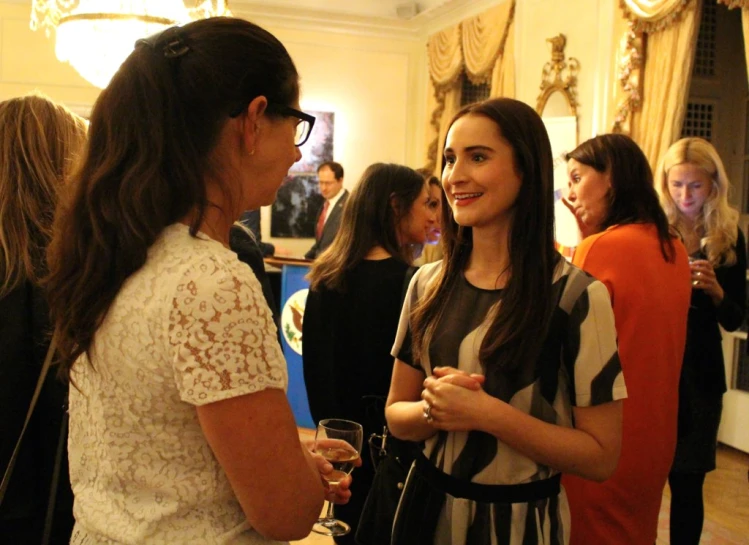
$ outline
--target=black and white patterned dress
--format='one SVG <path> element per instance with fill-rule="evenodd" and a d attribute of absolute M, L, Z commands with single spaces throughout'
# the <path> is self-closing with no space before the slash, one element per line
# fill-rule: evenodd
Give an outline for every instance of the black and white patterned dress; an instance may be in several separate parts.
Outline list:
<path fill-rule="evenodd" d="M 543 421 L 566 427 L 573 427 L 572 406 L 587 407 L 627 397 L 617 350 L 614 319 L 607 287 L 584 272 L 563 260 L 555 273 L 553 294 L 557 302 L 547 337 L 535 366 L 521 366 L 516 372 L 492 373 L 484 387 L 488 393 Z M 527 503 L 485 503 L 446 495 L 436 525 L 434 545 L 495 545 L 567 544 L 569 537 L 570 515 L 564 490 L 558 496 Z M 438 274 L 441 262 L 421 267 L 412 281 L 404 303 L 399 329 L 392 355 L 430 376 L 432 367 L 445 366 L 456 367 L 468 373 L 484 373 L 477 352 L 501 297 L 501 290 L 485 290 L 474 287 L 462 277 L 451 294 L 446 313 L 437 326 L 428 350 L 421 362 L 413 362 L 408 318 L 412 306 Z M 522 455 L 493 435 L 478 431 L 458 432 L 441 431 L 425 441 L 423 453 L 435 467 L 452 477 L 484 485 L 515 485 L 549 479 L 560 472 Z"/>

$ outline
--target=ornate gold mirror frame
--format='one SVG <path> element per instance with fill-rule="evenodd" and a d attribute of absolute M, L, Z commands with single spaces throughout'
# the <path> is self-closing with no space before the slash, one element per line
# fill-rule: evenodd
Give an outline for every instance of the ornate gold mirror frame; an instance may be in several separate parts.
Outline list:
<path fill-rule="evenodd" d="M 551 54 L 552 60 L 544 65 L 542 73 L 541 92 L 537 100 L 536 112 L 542 116 L 547 103 L 552 94 L 558 92 L 564 96 L 569 107 L 570 115 L 577 117 L 577 74 L 579 70 L 579 61 L 574 58 L 565 59 L 565 51 L 566 39 L 565 35 L 561 33 L 545 41 L 551 43 L 552 50 Z"/>

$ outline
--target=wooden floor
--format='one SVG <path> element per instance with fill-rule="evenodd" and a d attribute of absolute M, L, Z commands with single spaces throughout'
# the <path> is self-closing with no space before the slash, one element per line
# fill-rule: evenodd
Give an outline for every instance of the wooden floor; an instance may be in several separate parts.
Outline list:
<path fill-rule="evenodd" d="M 704 487 L 705 517 L 701 545 L 749 545 L 749 454 L 721 445 L 718 450 L 717 469 L 707 474 Z M 669 545 L 668 526 L 668 507 L 670 499 L 670 490 L 666 487 L 663 498 L 657 545 Z"/>
<path fill-rule="evenodd" d="M 718 450 L 717 469 L 707 475 L 704 490 L 706 521 L 701 545 L 749 545 L 749 454 L 721 445 Z M 668 507 L 670 499 L 670 492 L 667 486 L 664 493 L 657 545 L 669 545 L 668 528 Z M 306 539 L 292 543 L 303 545 L 335 545 L 332 538 L 312 534 Z M 312 434 L 304 433 L 306 439 Z"/>

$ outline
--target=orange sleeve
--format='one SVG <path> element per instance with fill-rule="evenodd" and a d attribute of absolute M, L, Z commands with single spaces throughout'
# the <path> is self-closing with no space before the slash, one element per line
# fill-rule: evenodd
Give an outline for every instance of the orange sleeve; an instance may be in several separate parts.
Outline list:
<path fill-rule="evenodd" d="M 607 250 L 605 241 L 601 240 L 601 235 L 606 233 L 589 236 L 578 245 L 574 254 L 573 260 L 573 264 L 577 266 L 604 284 L 608 289 L 613 307 L 615 300 L 615 293 L 614 286 L 617 267 L 612 267 L 611 256 L 607 256 Z"/>

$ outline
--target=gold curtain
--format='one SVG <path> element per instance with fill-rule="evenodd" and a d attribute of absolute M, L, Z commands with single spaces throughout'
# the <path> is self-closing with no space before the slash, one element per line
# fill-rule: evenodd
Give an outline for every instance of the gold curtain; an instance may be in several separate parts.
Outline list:
<path fill-rule="evenodd" d="M 640 28 L 638 29 L 648 32 L 654 32 L 668 27 L 679 18 L 683 10 L 687 8 L 692 0 L 620 0 L 620 3 L 627 17 L 631 20 L 636 21 Z"/>
<path fill-rule="evenodd" d="M 745 61 L 747 65 L 747 73 L 749 77 L 749 5 L 746 6 L 742 8 L 742 20 L 744 41 L 745 55 Z"/>
<path fill-rule="evenodd" d="M 464 21 L 455 26 L 432 35 L 427 42 L 428 64 L 430 77 L 429 86 L 427 140 L 429 144 L 427 152 L 427 168 L 436 172 L 439 167 L 437 158 L 441 156 L 448 123 L 460 109 L 461 95 L 461 76 L 464 71 L 473 83 L 491 83 L 491 96 L 514 96 L 514 65 L 513 61 L 514 43 L 510 32 L 514 16 L 515 0 L 508 0 L 502 4 Z"/>
<path fill-rule="evenodd" d="M 640 145 L 652 166 L 656 165 L 661 155 L 679 136 L 683 120 L 688 96 L 702 4 L 702 0 L 663 0 L 659 2 L 640 0 L 621 0 L 625 15 L 632 21 L 634 30 L 640 35 L 644 32 L 646 37 L 644 67 L 640 76 L 642 91 L 639 111 L 632 113 L 631 136 Z M 642 12 L 647 18 L 641 20 L 637 14 Z"/>

